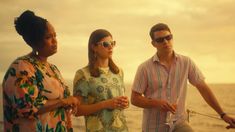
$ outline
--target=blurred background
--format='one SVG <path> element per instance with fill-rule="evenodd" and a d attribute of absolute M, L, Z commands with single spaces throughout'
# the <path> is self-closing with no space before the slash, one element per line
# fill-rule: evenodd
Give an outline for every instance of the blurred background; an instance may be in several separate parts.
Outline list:
<path fill-rule="evenodd" d="M 176 52 L 189 56 L 192 58 L 206 76 L 208 82 L 213 83 L 235 83 L 235 62 L 234 60 L 235 54 L 234 50 L 235 46 L 235 15 L 234 0 L 171 0 L 167 1 L 153 0 L 130 0 L 123 2 L 119 0 L 65 0 L 53 0 L 49 1 L 45 0 L 36 1 L 20 0 L 1 0 L 0 5 L 0 21 L 1 25 L 0 34 L 1 37 L 0 42 L 1 47 L 0 50 L 0 78 L 2 78 L 11 62 L 18 56 L 26 54 L 32 50 L 24 42 L 21 37 L 15 32 L 13 20 L 27 9 L 34 11 L 36 15 L 42 16 L 52 23 L 56 30 L 59 48 L 57 54 L 49 58 L 51 62 L 57 65 L 66 79 L 73 79 L 76 70 L 88 64 L 87 57 L 87 49 L 89 34 L 96 29 L 101 28 L 109 30 L 112 34 L 117 43 L 116 49 L 114 51 L 113 57 L 117 64 L 124 69 L 126 82 L 132 82 L 138 65 L 145 60 L 152 56 L 156 50 L 150 43 L 149 30 L 155 24 L 161 22 L 168 24 L 171 29 L 174 36 L 174 47 Z"/>
<path fill-rule="evenodd" d="M 91 32 L 97 29 L 102 28 L 109 30 L 112 34 L 117 43 L 113 56 L 115 62 L 124 70 L 126 87 L 130 90 L 133 79 L 138 65 L 155 54 L 156 50 L 151 44 L 151 40 L 149 36 L 149 30 L 155 24 L 161 22 L 168 24 L 174 36 L 173 45 L 176 52 L 191 57 L 201 70 L 205 76 L 207 82 L 211 84 L 213 90 L 218 93 L 218 100 L 222 100 L 220 104 L 225 105 L 225 109 L 230 111 L 231 113 L 235 111 L 234 95 L 235 91 L 235 62 L 234 60 L 235 54 L 234 50 L 235 46 L 235 15 L 234 0 L 170 0 L 166 1 L 154 0 L 130 0 L 126 1 L 114 0 L 50 0 L 31 1 L 25 0 L 1 0 L 0 3 L 0 47 L 0 80 L 2 81 L 5 73 L 12 61 L 17 57 L 30 53 L 31 49 L 16 32 L 14 26 L 14 19 L 27 9 L 34 11 L 36 15 L 46 18 L 54 26 L 57 33 L 58 47 L 58 52 L 49 58 L 49 61 L 57 66 L 60 70 L 63 76 L 67 81 L 69 86 L 72 86 L 72 80 L 77 70 L 87 65 L 88 61 L 87 49 L 88 41 Z M 201 98 L 195 88 L 189 89 L 189 107 L 193 109 L 201 108 L 199 110 L 208 112 L 207 108 L 203 107 L 205 110 L 201 109 L 202 107 L 194 105 L 200 104 L 204 106 L 203 101 L 194 102 L 196 97 Z M 140 126 L 136 130 L 140 131 L 141 119 L 138 123 L 133 121 L 136 114 L 141 118 L 141 109 L 131 106 L 128 111 L 138 111 L 133 118 L 131 116 L 132 112 L 127 113 L 129 124 L 133 123 L 133 127 Z M 196 130 L 206 132 L 207 128 L 200 129 L 201 124 L 197 125 Z M 225 124 L 219 120 L 222 124 L 212 126 L 211 128 L 215 127 L 224 128 Z M 229 100 L 223 100 L 223 98 L 229 98 Z M 210 114 L 216 114 L 213 110 Z M 130 92 L 126 93 L 130 96 Z M 0 111 L 2 113 L 2 105 Z"/>

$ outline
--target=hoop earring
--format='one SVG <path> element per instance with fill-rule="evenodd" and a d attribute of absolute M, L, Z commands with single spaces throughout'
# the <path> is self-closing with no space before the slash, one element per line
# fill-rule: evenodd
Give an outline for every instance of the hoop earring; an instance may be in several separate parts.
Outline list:
<path fill-rule="evenodd" d="M 38 54 L 38 51 L 35 51 L 35 55 L 38 56 L 39 52 Z"/>

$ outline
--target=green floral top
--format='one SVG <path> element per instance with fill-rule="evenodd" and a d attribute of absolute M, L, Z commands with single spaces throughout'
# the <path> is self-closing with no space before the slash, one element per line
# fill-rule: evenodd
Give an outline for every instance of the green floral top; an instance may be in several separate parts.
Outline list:
<path fill-rule="evenodd" d="M 124 95 L 125 87 L 124 88 L 123 77 L 123 72 L 120 70 L 119 74 L 114 74 L 108 69 L 101 68 L 99 69 L 101 73 L 100 77 L 92 77 L 90 74 L 88 67 L 83 68 L 77 71 L 74 80 L 74 88 L 73 92 L 75 96 L 78 95 L 83 97 L 83 103 L 88 104 L 92 104 L 100 102 L 117 96 L 121 96 Z M 102 110 L 87 116 L 85 116 L 86 131 L 89 132 L 127 132 L 128 130 L 126 123 L 126 121 L 123 110 L 115 109 L 114 110 L 108 109 L 104 109 Z"/>
<path fill-rule="evenodd" d="M 63 98 L 65 98 L 70 95 L 69 90 L 56 66 L 48 63 L 44 64 L 41 63 L 36 59 L 28 55 L 21 57 L 17 58 L 11 65 L 5 75 L 3 82 L 3 99 L 4 121 L 4 131 L 9 132 L 17 132 L 21 131 L 28 132 L 55 132 L 72 131 L 71 115 L 68 111 L 61 107 L 53 111 L 38 115 L 36 114 L 39 108 L 43 106 L 48 100 Z"/>

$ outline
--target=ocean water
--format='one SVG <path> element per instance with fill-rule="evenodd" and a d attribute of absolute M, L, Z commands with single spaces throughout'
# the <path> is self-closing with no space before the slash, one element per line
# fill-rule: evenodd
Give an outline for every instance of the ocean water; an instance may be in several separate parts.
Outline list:
<path fill-rule="evenodd" d="M 228 130 L 224 127 L 226 127 L 226 123 L 222 120 L 209 117 L 207 116 L 218 117 L 216 113 L 212 108 L 208 106 L 200 95 L 196 88 L 189 85 L 188 89 L 187 100 L 187 106 L 186 108 L 195 112 L 197 113 L 190 113 L 190 124 L 196 132 L 235 132 L 235 129 Z M 228 113 L 234 117 L 235 117 L 235 84 L 210 84 L 211 89 L 217 98 L 220 104 L 226 113 Z M 131 104 L 129 108 L 125 110 L 125 114 L 126 116 L 129 129 L 130 132 L 141 132 L 142 110 L 141 108 L 138 108 L 132 105 Z M 73 117 L 73 124 L 75 132 L 79 131 L 80 132 L 84 132 L 84 118 L 82 117 Z M 2 122 L 3 118 L 2 105 L 2 92 L 0 92 L 1 105 L 0 108 L 0 131 L 3 131 Z M 131 85 L 126 85 L 127 90 L 126 93 L 127 96 L 130 97 L 131 89 Z"/>

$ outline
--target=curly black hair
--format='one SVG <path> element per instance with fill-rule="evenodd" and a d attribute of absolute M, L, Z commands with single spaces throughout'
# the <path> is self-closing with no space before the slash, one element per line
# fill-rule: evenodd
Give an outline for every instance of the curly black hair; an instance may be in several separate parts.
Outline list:
<path fill-rule="evenodd" d="M 35 15 L 34 12 L 33 12 L 29 10 L 25 10 L 20 16 L 16 18 L 14 22 L 15 26 L 15 28 L 18 34 L 22 36 L 24 40 L 28 45 L 32 47 L 32 48 L 37 46 L 38 42 L 42 41 L 47 29 L 47 20 L 41 17 Z"/>

